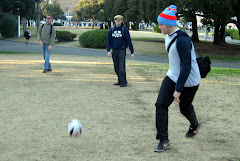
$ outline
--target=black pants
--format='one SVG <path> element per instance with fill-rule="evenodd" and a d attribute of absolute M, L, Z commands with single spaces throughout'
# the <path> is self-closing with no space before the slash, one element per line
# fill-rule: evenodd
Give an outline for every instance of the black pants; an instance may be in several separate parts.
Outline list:
<path fill-rule="evenodd" d="M 168 140 L 168 108 L 172 103 L 174 99 L 173 94 L 175 90 L 176 83 L 172 81 L 169 77 L 166 76 L 163 81 L 159 92 L 156 104 L 155 103 L 156 109 L 156 125 L 157 133 L 156 138 L 159 140 Z M 189 120 L 190 124 L 192 127 L 196 127 L 198 124 L 196 116 L 192 102 L 196 93 L 198 89 L 198 85 L 193 87 L 184 87 L 184 88 L 180 96 L 180 101 L 179 105 L 181 113 Z"/>
<path fill-rule="evenodd" d="M 125 63 L 126 55 L 126 49 L 122 49 L 124 50 L 113 50 L 112 53 L 112 58 L 113 60 L 115 73 L 117 74 L 118 78 L 118 82 L 122 84 L 127 84 L 126 75 L 126 67 Z"/>

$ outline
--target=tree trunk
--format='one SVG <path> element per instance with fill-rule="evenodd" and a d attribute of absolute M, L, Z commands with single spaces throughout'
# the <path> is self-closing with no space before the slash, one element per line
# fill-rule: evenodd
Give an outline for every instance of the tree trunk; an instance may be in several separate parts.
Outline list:
<path fill-rule="evenodd" d="M 225 29 L 226 25 L 225 24 L 221 24 L 220 35 L 221 42 L 219 43 L 224 44 L 226 44 L 225 37 Z"/>
<path fill-rule="evenodd" d="M 27 26 L 26 23 L 26 18 L 22 18 L 23 30 L 23 35 L 24 33 L 25 32 L 27 27 L 25 26 Z"/>
<path fill-rule="evenodd" d="M 192 41 L 195 42 L 199 42 L 198 30 L 197 23 L 196 15 L 195 14 L 192 18 L 192 34 L 193 32 L 192 37 Z"/>
<path fill-rule="evenodd" d="M 220 20 L 217 21 L 215 21 L 215 25 L 214 36 L 214 40 L 213 44 L 216 45 L 222 45 L 226 43 L 225 40 L 225 26 L 227 25 L 221 24 Z"/>
<path fill-rule="evenodd" d="M 92 22 L 92 29 L 94 29 L 95 23 L 95 17 L 93 15 Z"/>
<path fill-rule="evenodd" d="M 40 3 L 37 3 L 37 18 L 36 20 L 37 32 L 40 25 Z"/>
<path fill-rule="evenodd" d="M 129 29 L 129 22 L 124 22 L 125 27 L 128 29 Z"/>
<path fill-rule="evenodd" d="M 138 31 L 139 29 L 139 22 L 137 22 L 139 21 L 135 22 L 132 28 L 134 30 Z"/>

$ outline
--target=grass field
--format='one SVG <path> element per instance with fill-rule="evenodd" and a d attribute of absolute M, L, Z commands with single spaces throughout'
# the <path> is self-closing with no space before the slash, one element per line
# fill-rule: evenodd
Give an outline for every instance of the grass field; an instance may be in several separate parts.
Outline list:
<path fill-rule="evenodd" d="M 1 119 L 0 124 L 0 161 L 7 161 L 108 161 L 154 161 L 159 160 L 178 161 L 240 161 L 239 151 L 240 141 L 239 103 L 240 69 L 228 69 L 214 68 L 207 78 L 202 80 L 194 101 L 194 105 L 198 118 L 202 120 L 202 125 L 197 136 L 191 140 L 184 137 L 189 125 L 187 121 L 180 113 L 177 103 L 173 103 L 169 109 L 169 137 L 171 144 L 171 148 L 163 153 L 154 153 L 153 148 L 159 143 L 155 139 L 155 103 L 159 88 L 169 65 L 127 60 L 127 78 L 130 85 L 126 88 L 113 86 L 116 80 L 111 59 L 99 57 L 87 57 L 51 54 L 51 61 L 53 71 L 46 74 L 42 73 L 43 62 L 41 54 L 21 53 L 1 53 L 0 58 L 0 115 Z M 79 119 L 83 125 L 83 132 L 80 138 L 71 138 L 67 133 L 67 126 L 72 118 Z"/>

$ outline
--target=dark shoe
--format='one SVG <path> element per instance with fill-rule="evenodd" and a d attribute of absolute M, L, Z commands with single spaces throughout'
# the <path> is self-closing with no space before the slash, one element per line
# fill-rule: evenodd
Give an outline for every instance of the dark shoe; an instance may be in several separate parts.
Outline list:
<path fill-rule="evenodd" d="M 47 71 L 51 72 L 53 70 L 51 69 L 47 69 Z"/>
<path fill-rule="evenodd" d="M 45 69 L 44 68 L 43 73 L 46 73 L 48 71 Z"/>
<path fill-rule="evenodd" d="M 154 149 L 155 152 L 162 152 L 167 149 L 170 148 L 170 144 L 169 140 L 163 140 L 165 141 L 160 141 L 157 147 L 155 148 Z"/>
<path fill-rule="evenodd" d="M 118 83 L 114 83 L 114 85 L 121 85 L 121 83 L 119 81 Z"/>
<path fill-rule="evenodd" d="M 193 128 L 190 126 L 188 131 L 185 136 L 185 137 L 190 138 L 194 137 L 197 133 L 200 127 L 201 122 L 198 120 L 198 126 Z"/>
<path fill-rule="evenodd" d="M 127 87 L 127 84 L 121 84 L 120 87 Z"/>

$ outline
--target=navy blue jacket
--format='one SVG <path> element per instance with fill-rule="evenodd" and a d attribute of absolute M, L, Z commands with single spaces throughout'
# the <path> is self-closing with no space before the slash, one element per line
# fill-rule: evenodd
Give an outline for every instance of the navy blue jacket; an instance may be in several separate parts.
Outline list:
<path fill-rule="evenodd" d="M 112 28 L 109 30 L 107 40 L 107 51 L 110 52 L 111 47 L 114 50 L 119 50 L 126 49 L 128 45 L 132 55 L 134 52 L 133 46 L 132 44 L 130 35 L 128 30 L 124 25 L 123 22 L 120 27 L 115 26 L 112 32 Z M 123 36 L 122 29 L 124 27 L 124 34 Z"/>

